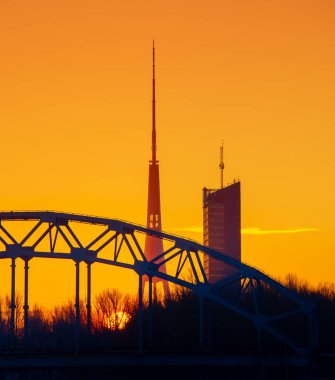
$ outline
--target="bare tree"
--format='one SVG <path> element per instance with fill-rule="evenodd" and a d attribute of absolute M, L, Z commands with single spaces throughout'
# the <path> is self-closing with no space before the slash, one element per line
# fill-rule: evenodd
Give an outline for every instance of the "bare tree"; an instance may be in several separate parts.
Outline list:
<path fill-rule="evenodd" d="M 0 332 L 2 333 L 4 332 L 5 322 L 3 318 L 3 312 L 4 302 L 2 297 L 0 297 Z"/>
<path fill-rule="evenodd" d="M 69 299 L 66 305 L 56 306 L 55 307 L 52 314 L 52 319 L 53 325 L 58 324 L 70 324 L 68 325 L 74 324 L 76 319 L 75 312 L 75 306 L 72 300 Z"/>
<path fill-rule="evenodd" d="M 50 316 L 47 311 L 35 303 L 32 308 L 29 312 L 29 326 L 31 333 L 35 333 L 37 331 L 45 332 L 49 332 L 51 328 L 51 325 Z"/>
<path fill-rule="evenodd" d="M 128 295 L 123 295 L 122 292 L 115 288 L 113 289 L 106 289 L 96 296 L 95 306 L 94 321 L 95 326 L 98 330 L 107 329 L 115 331 L 119 330 L 124 328 L 133 316 L 135 308 L 135 304 L 133 299 Z"/>
<path fill-rule="evenodd" d="M 15 330 L 15 335 L 19 335 L 22 334 L 23 330 L 24 321 L 23 314 L 23 299 L 21 294 L 17 293 L 15 295 L 15 312 L 14 316 Z M 5 295 L 4 309 L 2 313 L 3 320 L 6 327 L 7 328 L 9 328 L 11 319 L 11 311 L 12 313 L 11 306 L 11 298 L 9 295 Z"/>

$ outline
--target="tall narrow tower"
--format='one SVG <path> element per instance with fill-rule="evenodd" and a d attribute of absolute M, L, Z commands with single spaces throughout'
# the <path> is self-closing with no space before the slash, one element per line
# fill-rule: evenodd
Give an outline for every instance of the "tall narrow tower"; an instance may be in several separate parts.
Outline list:
<path fill-rule="evenodd" d="M 147 220 L 147 227 L 161 232 L 161 219 L 160 196 L 159 169 L 159 162 L 156 158 L 156 152 L 157 148 L 156 143 L 156 113 L 155 82 L 155 53 L 154 40 L 153 43 L 153 66 L 152 89 L 152 158 L 149 162 L 149 176 L 148 197 Z M 145 248 L 144 254 L 148 260 L 150 260 L 163 252 L 163 243 L 162 239 L 148 235 L 146 235 Z M 164 296 L 166 297 L 170 295 L 168 282 L 157 278 L 153 278 L 154 292 L 155 297 L 157 297 L 157 283 L 162 282 L 163 284 Z M 160 270 L 166 273 L 165 263 Z"/>

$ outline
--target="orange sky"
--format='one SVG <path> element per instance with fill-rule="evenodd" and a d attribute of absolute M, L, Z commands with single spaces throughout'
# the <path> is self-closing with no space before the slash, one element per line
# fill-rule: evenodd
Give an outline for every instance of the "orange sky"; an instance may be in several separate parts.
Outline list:
<path fill-rule="evenodd" d="M 201 188 L 219 186 L 218 160 L 220 143 L 223 138 L 225 149 L 225 182 L 238 176 L 242 184 L 242 259 L 276 277 L 291 271 L 313 283 L 334 280 L 334 197 L 335 51 L 334 2 L 330 0 L 311 1 L 307 0 L 161 1 L 68 0 L 48 1 L 1 0 L 0 5 L 0 107 L 2 183 L 0 189 L 0 210 L 52 209 L 125 219 L 144 224 L 146 219 L 148 164 L 150 156 L 151 100 L 151 40 L 156 39 L 158 156 L 160 160 L 163 225 L 164 230 L 203 240 L 199 229 L 202 223 Z M 74 264 L 31 261 L 32 299 L 44 303 L 63 302 L 74 290 Z M 119 284 L 127 291 L 135 287 L 122 281 L 123 273 L 95 267 L 95 290 Z M 9 260 L 0 262 L 2 295 L 9 290 Z"/>

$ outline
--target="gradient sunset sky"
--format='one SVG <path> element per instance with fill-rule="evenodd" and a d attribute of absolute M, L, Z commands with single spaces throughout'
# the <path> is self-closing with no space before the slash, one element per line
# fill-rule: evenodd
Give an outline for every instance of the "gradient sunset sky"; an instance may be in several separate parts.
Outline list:
<path fill-rule="evenodd" d="M 330 0 L 230 0 L 187 1 L 41 0 L 0 0 L 0 90 L 1 164 L 0 210 L 54 210 L 105 216 L 146 224 L 148 167 L 151 151 L 151 49 L 154 38 L 156 49 L 158 157 L 160 162 L 162 215 L 163 230 L 202 241 L 202 187 L 219 187 L 219 147 L 223 138 L 225 153 L 225 183 L 239 177 L 242 188 L 242 260 L 280 278 L 290 271 L 314 284 L 324 281 L 334 281 L 335 248 L 334 149 L 335 121 L 335 2 Z M 31 265 L 32 299 L 43 303 L 62 302 L 74 293 L 74 264 L 32 260 Z M 94 291 L 119 285 L 126 291 L 134 290 L 135 282 L 123 281 L 124 273 L 93 267 Z M 10 279 L 9 260 L 2 260 L 0 265 L 2 295 L 9 291 Z"/>

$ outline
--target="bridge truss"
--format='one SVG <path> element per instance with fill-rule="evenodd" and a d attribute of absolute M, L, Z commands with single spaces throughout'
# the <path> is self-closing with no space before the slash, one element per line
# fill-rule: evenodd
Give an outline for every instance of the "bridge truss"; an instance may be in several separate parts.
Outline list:
<path fill-rule="evenodd" d="M 251 321 L 258 332 L 265 331 L 277 340 L 287 345 L 297 353 L 311 353 L 317 344 L 315 330 L 314 305 L 257 269 L 235 260 L 224 254 L 187 239 L 119 220 L 65 213 L 51 212 L 18 212 L 0 212 L 0 259 L 11 259 L 11 313 L 10 330 L 13 337 L 15 329 L 15 277 L 16 259 L 24 260 L 24 335 L 28 335 L 29 311 L 29 283 L 28 279 L 29 261 L 38 258 L 42 258 L 72 260 L 75 264 L 76 290 L 75 302 L 76 316 L 76 349 L 79 349 L 80 308 L 79 303 L 79 285 L 80 263 L 87 263 L 87 330 L 91 331 L 91 265 L 97 263 L 124 268 L 135 272 L 138 276 L 139 350 L 143 350 L 143 276 L 148 276 L 149 346 L 151 341 L 152 327 L 153 278 L 162 279 L 195 292 L 199 298 L 199 318 L 200 322 L 199 337 L 201 347 L 204 342 L 204 299 L 215 303 Z M 209 283 L 205 271 L 202 258 L 205 254 L 236 268 L 235 274 L 217 283 Z M 306 319 L 306 338 L 303 344 L 285 332 L 286 322 L 298 316 Z M 164 240 L 164 251 L 151 260 L 146 260 L 143 247 L 145 234 Z M 269 291 L 286 301 L 287 310 L 267 311 L 264 296 Z M 82 223 L 99 226 L 102 230 L 88 242 L 81 236 L 77 227 Z M 10 223 L 14 225 L 18 221 L 30 223 L 29 231 L 19 238 L 15 228 L 9 228 Z M 240 303 L 242 297 L 249 297 L 250 302 Z M 167 272 L 161 271 L 165 264 L 169 268 Z"/>

